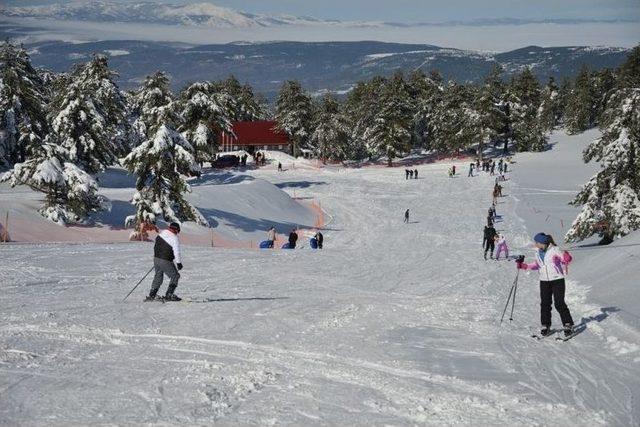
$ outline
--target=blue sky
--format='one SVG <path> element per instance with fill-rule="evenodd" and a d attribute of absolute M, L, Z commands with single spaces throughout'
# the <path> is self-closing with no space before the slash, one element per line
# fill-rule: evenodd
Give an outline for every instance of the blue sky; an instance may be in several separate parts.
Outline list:
<path fill-rule="evenodd" d="M 222 6 L 254 13 L 303 15 L 326 19 L 355 20 L 378 20 L 396 22 L 435 22 L 501 18 L 538 19 L 556 19 L 560 18 L 582 20 L 605 19 L 640 20 L 640 0 L 216 0 L 209 2 Z M 59 0 L 4 0 L 3 3 L 13 5 L 44 4 L 64 2 Z M 207 0 L 169 0 L 165 3 L 186 3 L 203 2 Z M 127 2 L 135 2 L 140 0 L 120 0 Z"/>

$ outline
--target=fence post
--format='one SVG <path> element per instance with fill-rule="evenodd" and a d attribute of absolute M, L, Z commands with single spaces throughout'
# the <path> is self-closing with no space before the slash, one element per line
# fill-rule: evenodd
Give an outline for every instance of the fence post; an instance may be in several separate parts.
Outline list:
<path fill-rule="evenodd" d="M 7 211 L 6 213 L 4 226 L 3 237 L 3 241 L 5 244 L 8 240 L 8 236 L 9 220 L 9 212 Z"/>

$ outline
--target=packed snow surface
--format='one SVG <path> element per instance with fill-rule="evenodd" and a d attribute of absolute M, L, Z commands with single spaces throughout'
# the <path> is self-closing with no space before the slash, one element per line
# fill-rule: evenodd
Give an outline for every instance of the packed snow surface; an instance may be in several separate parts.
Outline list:
<path fill-rule="evenodd" d="M 486 174 L 467 179 L 465 163 L 457 165 L 463 176 L 447 178 L 447 163 L 418 166 L 420 180 L 405 180 L 403 168 L 293 168 L 281 173 L 269 168 L 247 172 L 254 179 L 274 183 L 287 192 L 318 199 L 331 218 L 325 229 L 325 250 L 315 252 L 308 248 L 286 251 L 184 247 L 182 277 L 177 293 L 192 303 L 142 303 L 151 281 L 148 277 L 125 303 L 121 299 L 151 267 L 152 248 L 150 243 L 0 245 L 0 305 L 0 424 L 49 426 L 102 424 L 227 425 L 494 425 L 632 426 L 640 423 L 640 335 L 637 324 L 627 322 L 622 313 L 638 314 L 637 300 L 626 301 L 621 295 L 637 293 L 637 258 L 629 258 L 623 275 L 609 276 L 597 267 L 604 258 L 609 269 L 616 249 L 575 250 L 568 282 L 567 300 L 575 320 L 587 329 L 569 342 L 531 339 L 530 334 L 538 329 L 539 299 L 536 275 L 520 274 L 513 322 L 498 322 L 516 272 L 513 262 L 482 260 L 481 234 L 494 180 Z M 509 241 L 512 254 L 531 255 L 530 233 L 517 211 L 527 200 L 525 188 L 552 189 L 560 177 L 554 168 L 543 174 L 519 174 L 530 159 L 518 156 L 497 209 L 503 220 L 496 225 Z M 410 224 L 403 224 L 403 212 L 411 209 Z M 606 286 L 616 289 L 616 299 L 607 297 Z M 637 246 L 628 246 L 627 257 L 637 255 Z M 221 204 L 234 193 L 219 193 Z"/>

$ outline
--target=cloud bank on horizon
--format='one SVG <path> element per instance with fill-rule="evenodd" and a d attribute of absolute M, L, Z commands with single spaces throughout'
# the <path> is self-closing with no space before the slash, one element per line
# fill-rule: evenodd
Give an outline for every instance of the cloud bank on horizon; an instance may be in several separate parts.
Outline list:
<path fill-rule="evenodd" d="M 28 36 L 21 38 L 25 42 L 54 39 L 75 41 L 129 39 L 180 42 L 195 44 L 220 43 L 238 41 L 261 42 L 277 40 L 332 41 L 374 40 L 391 42 L 422 43 L 476 50 L 502 51 L 529 45 L 553 46 L 564 45 L 589 45 L 631 47 L 640 43 L 640 11 L 635 0 L 616 0 L 609 2 L 598 0 L 566 0 L 559 2 L 544 0 L 535 3 L 521 0 L 485 0 L 481 5 L 465 0 L 450 0 L 445 3 L 433 0 L 398 0 L 392 4 L 381 0 L 365 0 L 369 7 L 363 7 L 364 0 L 311 2 L 219 0 L 214 3 L 174 0 L 169 2 L 118 0 L 54 2 L 49 1 L 19 2 L 9 0 L 0 10 L 0 25 L 29 28 Z"/>

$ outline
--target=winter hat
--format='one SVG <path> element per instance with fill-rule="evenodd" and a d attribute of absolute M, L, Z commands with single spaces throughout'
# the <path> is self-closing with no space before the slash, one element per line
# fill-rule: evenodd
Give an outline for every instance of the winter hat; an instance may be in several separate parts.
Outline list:
<path fill-rule="evenodd" d="M 549 236 L 544 233 L 539 233 L 534 236 L 534 240 L 536 243 L 545 244 L 549 244 Z"/>
<path fill-rule="evenodd" d="M 169 224 L 169 229 L 177 233 L 179 233 L 181 229 L 180 226 L 180 224 L 175 222 L 173 222 Z"/>

